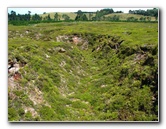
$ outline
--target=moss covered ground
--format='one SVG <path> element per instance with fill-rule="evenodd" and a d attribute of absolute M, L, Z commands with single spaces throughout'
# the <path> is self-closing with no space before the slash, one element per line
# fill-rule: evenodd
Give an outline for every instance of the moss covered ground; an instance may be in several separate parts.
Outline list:
<path fill-rule="evenodd" d="M 60 23 L 43 23 L 26 26 L 8 26 L 8 61 L 12 63 L 14 59 L 20 66 L 19 73 L 20 77 L 16 79 L 10 75 L 8 78 L 8 120 L 11 121 L 158 121 L 159 117 L 158 104 L 159 106 L 158 97 L 158 27 L 158 23 L 106 22 L 62 22 Z M 74 36 L 78 39 L 77 44 L 73 39 Z"/>

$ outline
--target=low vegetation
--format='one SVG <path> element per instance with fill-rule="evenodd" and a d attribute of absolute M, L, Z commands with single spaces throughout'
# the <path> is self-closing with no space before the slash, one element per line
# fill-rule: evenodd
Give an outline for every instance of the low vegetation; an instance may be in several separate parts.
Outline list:
<path fill-rule="evenodd" d="M 12 63 L 19 65 L 19 70 L 12 72 L 9 68 L 8 85 L 8 117 L 9 121 L 158 121 L 158 113 L 158 23 L 105 22 L 61 22 L 59 23 L 43 23 L 26 26 L 17 26 L 9 25 L 8 36 L 8 62 L 10 67 Z"/>

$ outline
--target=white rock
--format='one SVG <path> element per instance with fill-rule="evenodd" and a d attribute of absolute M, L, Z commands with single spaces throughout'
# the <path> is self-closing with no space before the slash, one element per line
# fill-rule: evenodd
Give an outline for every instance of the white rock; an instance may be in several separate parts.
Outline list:
<path fill-rule="evenodd" d="M 46 58 L 50 58 L 50 56 L 49 56 L 46 54 L 45 53 Z"/>

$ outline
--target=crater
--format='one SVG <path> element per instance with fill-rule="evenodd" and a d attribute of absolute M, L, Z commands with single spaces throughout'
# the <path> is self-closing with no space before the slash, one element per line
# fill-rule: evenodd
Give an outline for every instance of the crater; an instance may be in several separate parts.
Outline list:
<path fill-rule="evenodd" d="M 60 35 L 56 37 L 56 41 L 58 42 L 62 42 L 69 43 L 79 46 L 80 46 L 81 49 L 86 50 L 87 50 L 89 46 L 93 47 L 92 52 L 96 51 L 100 51 L 98 50 L 102 49 L 106 46 L 107 46 L 111 49 L 118 49 L 120 46 L 124 41 L 124 39 L 123 39 L 119 36 L 102 35 L 97 35 L 89 33 L 87 34 L 86 32 L 85 34 L 73 33 L 74 34 L 66 35 Z"/>

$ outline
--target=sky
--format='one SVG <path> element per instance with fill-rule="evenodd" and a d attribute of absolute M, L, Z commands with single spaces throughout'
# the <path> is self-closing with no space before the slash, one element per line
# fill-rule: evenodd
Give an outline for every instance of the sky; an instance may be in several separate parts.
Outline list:
<path fill-rule="evenodd" d="M 18 15 L 18 13 L 21 14 L 27 14 L 29 10 L 30 12 L 31 10 L 31 14 L 35 14 L 35 13 L 39 14 L 43 14 L 43 12 L 49 13 L 50 12 L 77 12 L 78 10 L 85 11 L 90 11 L 94 12 L 98 10 L 105 9 L 103 8 L 8 8 L 8 12 L 9 14 L 12 10 L 15 11 Z M 111 8 L 115 11 L 123 11 L 124 13 L 128 13 L 129 10 L 140 10 L 138 9 L 144 10 L 151 9 L 153 8 Z"/>

